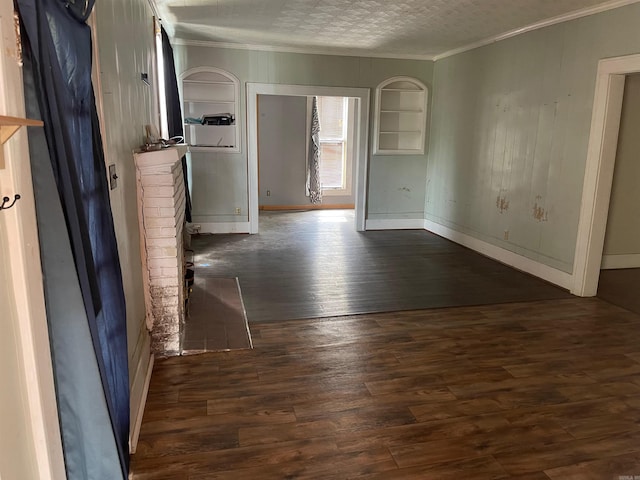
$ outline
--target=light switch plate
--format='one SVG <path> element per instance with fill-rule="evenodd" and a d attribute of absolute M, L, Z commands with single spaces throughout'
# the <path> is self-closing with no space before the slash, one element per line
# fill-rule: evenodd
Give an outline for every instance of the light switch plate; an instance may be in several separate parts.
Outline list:
<path fill-rule="evenodd" d="M 109 177 L 110 189 L 113 190 L 118 187 L 117 186 L 118 181 L 117 183 L 118 176 L 116 172 L 116 164 L 112 164 L 108 166 Z"/>

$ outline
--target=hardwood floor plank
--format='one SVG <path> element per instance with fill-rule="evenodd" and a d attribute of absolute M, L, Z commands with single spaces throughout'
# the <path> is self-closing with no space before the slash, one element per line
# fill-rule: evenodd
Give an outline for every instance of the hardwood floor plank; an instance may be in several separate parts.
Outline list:
<path fill-rule="evenodd" d="M 381 231 L 355 232 L 353 210 L 296 212 L 260 212 L 260 234 L 200 235 L 192 238 L 192 247 L 195 253 L 195 277 L 239 277 L 249 323 L 370 313 L 559 298 L 570 298 L 566 292 L 538 279 L 508 267 L 423 230 Z"/>
<path fill-rule="evenodd" d="M 442 463 L 436 465 L 402 468 L 381 473 L 372 474 L 361 478 L 365 480 L 422 480 L 427 479 L 450 480 L 457 480 L 461 479 L 470 480 L 497 480 L 511 478 L 502 468 L 498 462 L 491 456 L 482 457 Z"/>
<path fill-rule="evenodd" d="M 467 307 L 333 318 L 256 323 L 253 350 L 156 360 L 137 452 L 131 459 L 132 480 L 149 479 L 347 479 L 506 479 L 615 478 L 635 469 L 640 449 L 640 372 L 636 372 L 640 334 L 640 317 L 599 300 L 573 298 L 504 305 Z"/>
<path fill-rule="evenodd" d="M 552 469 L 546 471 L 547 476 L 553 480 L 570 480 L 574 479 L 587 480 L 609 480 L 633 479 L 640 474 L 640 453 L 635 453 L 628 455 L 623 455 L 602 459 L 578 463 L 578 464 Z"/>
<path fill-rule="evenodd" d="M 640 432 L 634 432 L 620 435 L 598 437 L 543 445 L 537 445 L 514 448 L 511 452 L 499 453 L 494 456 L 507 472 L 511 474 L 521 474 L 539 471 L 541 466 L 546 471 L 583 462 L 626 454 L 634 454 L 640 451 Z M 617 474 L 611 470 L 610 475 Z"/>

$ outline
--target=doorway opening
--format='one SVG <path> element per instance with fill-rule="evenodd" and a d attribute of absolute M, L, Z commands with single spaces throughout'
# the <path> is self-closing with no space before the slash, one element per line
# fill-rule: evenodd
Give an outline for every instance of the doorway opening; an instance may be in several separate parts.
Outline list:
<path fill-rule="evenodd" d="M 640 72 L 640 55 L 626 56 L 600 60 L 598 67 L 586 166 L 574 261 L 572 294 L 582 296 L 595 296 L 597 292 L 612 188 L 626 75 Z"/>
<path fill-rule="evenodd" d="M 640 191 L 636 188 L 640 181 L 640 164 L 636 155 L 640 149 L 640 138 L 636 134 L 640 119 L 640 73 L 626 76 L 617 147 L 604 243 L 601 269 L 598 287 L 597 296 L 609 302 L 640 314 L 640 304 L 635 287 L 640 281 Z"/>
<path fill-rule="evenodd" d="M 251 233 L 258 233 L 260 204 L 274 203 L 273 194 L 285 191 L 284 187 L 275 191 L 259 180 L 264 178 L 279 185 L 287 184 L 296 189 L 298 195 L 303 195 L 301 202 L 288 203 L 280 201 L 283 206 L 307 204 L 312 208 L 305 191 L 305 183 L 300 184 L 299 176 L 288 166 L 277 170 L 265 168 L 264 157 L 259 161 L 259 157 L 266 148 L 270 156 L 269 145 L 282 149 L 282 141 L 278 142 L 273 135 L 286 139 L 286 150 L 294 144 L 296 151 L 305 153 L 302 160 L 297 162 L 297 167 L 306 170 L 306 157 L 310 119 L 307 114 L 309 98 L 317 97 L 343 98 L 343 113 L 353 118 L 347 122 L 348 129 L 337 128 L 327 137 L 320 139 L 329 156 L 342 157 L 349 152 L 353 159 L 351 163 L 343 162 L 340 175 L 337 167 L 332 169 L 330 183 L 336 185 L 332 188 L 327 184 L 323 191 L 329 197 L 336 197 L 330 202 L 339 207 L 345 205 L 338 197 L 350 198 L 355 210 L 354 222 L 357 231 L 364 231 L 367 189 L 367 172 L 369 89 L 360 88 L 283 85 L 247 83 L 248 165 L 249 219 Z M 302 112 L 305 122 L 297 122 L 280 110 L 279 121 L 267 122 L 264 108 L 268 107 L 273 112 L 278 111 L 274 104 L 285 102 L 293 111 Z M 338 111 L 338 101 L 326 100 L 325 113 L 329 110 Z M 291 127 L 301 134 L 289 135 Z M 289 179 L 288 175 L 297 175 Z M 304 183 L 305 175 L 301 177 Z"/>
<path fill-rule="evenodd" d="M 259 212 L 322 209 L 354 209 L 355 199 L 355 178 L 353 174 L 355 134 L 355 98 L 321 96 L 315 97 L 269 95 L 258 95 Z M 314 140 L 312 134 L 312 121 L 314 110 L 319 123 L 319 133 Z M 311 172 L 317 166 L 317 176 L 312 179 Z"/>

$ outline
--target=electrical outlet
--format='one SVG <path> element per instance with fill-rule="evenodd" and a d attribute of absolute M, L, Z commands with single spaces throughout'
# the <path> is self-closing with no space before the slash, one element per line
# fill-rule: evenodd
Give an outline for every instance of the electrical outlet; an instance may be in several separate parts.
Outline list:
<path fill-rule="evenodd" d="M 241 209 L 240 207 L 236 207 L 235 212 L 236 215 L 240 215 L 241 213 Z"/>
<path fill-rule="evenodd" d="M 509 240 L 509 230 L 505 230 L 503 236 L 504 240 Z"/>
<path fill-rule="evenodd" d="M 270 190 L 267 190 L 266 192 L 266 196 L 271 196 L 271 194 Z"/>

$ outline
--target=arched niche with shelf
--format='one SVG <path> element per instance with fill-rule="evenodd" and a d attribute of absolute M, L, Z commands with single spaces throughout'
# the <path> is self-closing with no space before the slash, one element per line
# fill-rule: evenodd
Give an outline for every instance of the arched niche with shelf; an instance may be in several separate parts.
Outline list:
<path fill-rule="evenodd" d="M 424 154 L 428 89 L 424 84 L 415 78 L 400 76 L 390 78 L 379 84 L 376 90 L 376 101 L 374 123 L 374 155 L 407 155 Z"/>
<path fill-rule="evenodd" d="M 238 115 L 240 83 L 237 77 L 227 71 L 213 67 L 198 67 L 185 72 L 181 75 L 185 141 L 191 146 L 190 151 L 206 151 L 211 150 L 232 153 L 240 153 L 240 132 Z"/>

